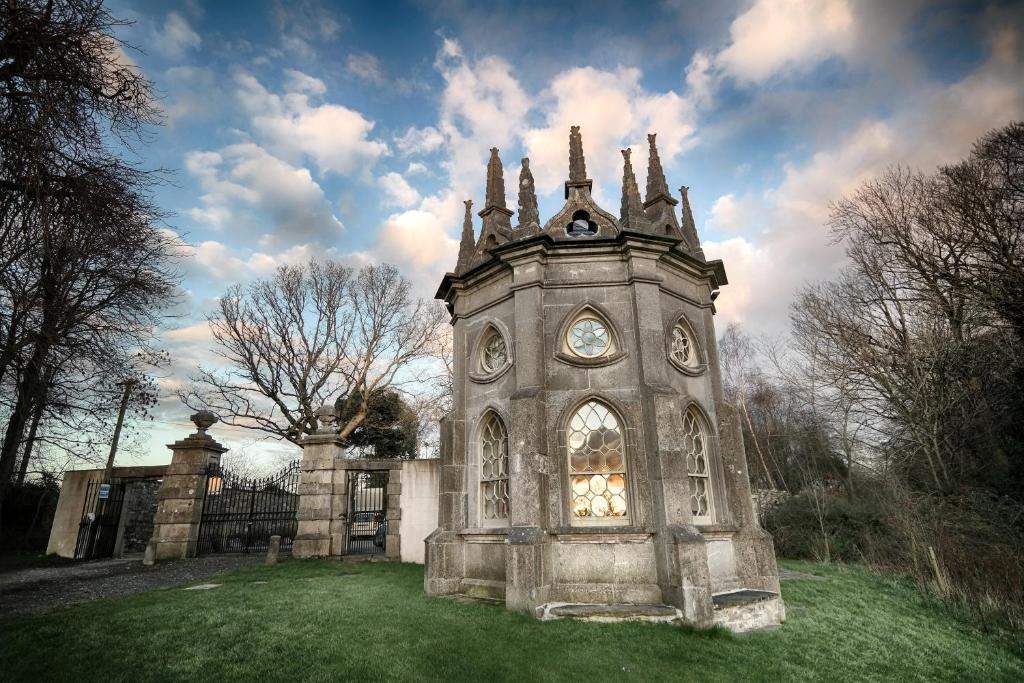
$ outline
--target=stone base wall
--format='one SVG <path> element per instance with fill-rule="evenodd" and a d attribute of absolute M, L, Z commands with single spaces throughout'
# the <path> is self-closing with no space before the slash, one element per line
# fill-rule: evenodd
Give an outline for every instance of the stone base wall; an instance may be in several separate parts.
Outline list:
<path fill-rule="evenodd" d="M 783 601 L 779 596 L 772 599 L 749 604 L 719 609 L 714 610 L 713 621 L 714 625 L 724 627 L 735 633 L 741 633 L 775 627 L 785 622 L 785 609 Z"/>
<path fill-rule="evenodd" d="M 682 527 L 661 538 L 645 533 L 591 533 L 543 535 L 538 544 L 516 544 L 517 530 L 452 533 L 438 529 L 426 540 L 427 552 L 426 593 L 434 595 L 459 594 L 479 598 L 503 600 L 508 608 L 534 614 L 544 604 L 665 604 L 678 608 L 681 622 L 706 628 L 720 622 L 734 631 L 780 623 L 781 598 L 761 603 L 734 615 L 713 609 L 712 595 L 741 588 L 780 592 L 770 536 L 757 527 L 741 530 L 712 529 L 703 534 L 695 527 Z M 667 576 L 659 574 L 659 551 L 666 555 L 664 561 L 671 569 Z"/>

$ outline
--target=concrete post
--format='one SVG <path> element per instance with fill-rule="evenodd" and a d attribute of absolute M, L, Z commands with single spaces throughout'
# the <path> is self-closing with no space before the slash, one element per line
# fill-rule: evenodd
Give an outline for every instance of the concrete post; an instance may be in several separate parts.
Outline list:
<path fill-rule="evenodd" d="M 158 493 L 158 507 L 154 520 L 154 529 L 150 543 L 153 548 L 152 560 L 182 559 L 195 556 L 206 485 L 206 470 L 211 463 L 218 463 L 222 454 L 228 450 L 207 434 L 206 430 L 216 422 L 218 418 L 208 411 L 199 411 L 190 418 L 197 427 L 197 432 L 168 446 L 172 451 L 172 460 L 167 470 Z"/>
<path fill-rule="evenodd" d="M 275 565 L 278 561 L 280 548 L 281 536 L 279 535 L 272 535 L 269 540 L 267 556 L 266 555 L 265 565 Z"/>

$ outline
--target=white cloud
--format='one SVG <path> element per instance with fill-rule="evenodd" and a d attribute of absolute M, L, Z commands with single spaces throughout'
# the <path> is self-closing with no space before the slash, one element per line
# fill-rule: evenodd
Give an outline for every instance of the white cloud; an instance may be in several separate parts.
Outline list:
<path fill-rule="evenodd" d="M 713 206 L 707 227 L 736 237 L 703 243 L 709 258 L 723 258 L 730 282 L 717 303 L 725 318 L 745 320 L 760 331 L 779 332 L 785 327 L 788 307 L 797 289 L 808 282 L 834 277 L 845 261 L 841 246 L 831 244 L 827 228 L 829 204 L 854 191 L 857 187 L 895 163 L 932 172 L 936 166 L 963 158 L 980 135 L 1013 119 L 1024 117 L 1024 89 L 1020 84 L 1020 64 L 1007 64 L 997 49 L 991 61 L 952 85 L 922 85 L 907 105 L 887 118 L 867 117 L 852 131 L 838 137 L 833 144 L 821 148 L 804 161 L 785 164 L 781 183 L 759 195 L 723 196 Z"/>
<path fill-rule="evenodd" d="M 439 130 L 431 126 L 421 128 L 409 127 L 404 134 L 395 137 L 395 144 L 403 154 L 425 154 L 436 150 L 444 144 L 444 137 Z"/>
<path fill-rule="evenodd" d="M 378 234 L 378 241 L 372 252 L 373 259 L 398 264 L 418 288 L 432 292 L 440 280 L 440 275 L 453 267 L 458 249 L 458 240 L 451 236 L 453 226 L 460 224 L 460 215 L 463 208 L 461 200 L 452 192 L 441 196 L 425 198 L 418 208 L 390 215 L 384 222 Z"/>
<path fill-rule="evenodd" d="M 205 205 L 189 211 L 194 218 L 219 219 L 221 227 L 229 221 L 228 212 L 234 203 L 239 202 L 259 209 L 269 217 L 271 231 L 277 243 L 290 244 L 316 239 L 333 240 L 344 230 L 341 221 L 335 216 L 321 188 L 312 177 L 308 169 L 292 166 L 253 143 L 241 143 L 226 147 L 217 152 L 193 152 L 186 155 L 186 168 L 199 182 L 205 193 L 201 199 Z"/>
<path fill-rule="evenodd" d="M 375 55 L 363 52 L 349 54 L 346 60 L 346 69 L 352 76 L 370 83 L 379 85 L 384 83 L 386 79 L 384 70 L 379 60 Z"/>
<path fill-rule="evenodd" d="M 298 93 L 307 93 L 311 95 L 322 95 L 326 93 L 327 88 L 323 81 L 295 69 L 287 69 L 284 71 L 286 78 L 285 85 L 286 91 Z"/>
<path fill-rule="evenodd" d="M 405 174 L 407 175 L 418 174 L 422 174 L 427 173 L 428 170 L 425 164 L 418 162 L 410 162 L 407 167 Z"/>
<path fill-rule="evenodd" d="M 198 49 L 202 43 L 200 35 L 194 31 L 185 18 L 178 13 L 172 11 L 166 16 L 163 26 L 158 30 L 154 31 L 152 39 L 153 47 L 161 54 L 169 59 L 177 59 L 183 57 L 188 51 Z"/>
<path fill-rule="evenodd" d="M 272 15 L 279 31 L 282 47 L 307 59 L 317 59 L 316 44 L 332 41 L 346 28 L 349 22 L 347 17 L 336 12 L 319 0 L 275 0 L 272 4 Z"/>
<path fill-rule="evenodd" d="M 721 259 L 725 265 L 729 281 L 716 303 L 717 314 L 716 326 L 721 332 L 729 322 L 750 323 L 757 310 L 757 305 L 778 296 L 788 302 L 786 295 L 790 293 L 776 287 L 776 280 L 762 277 L 764 270 L 779 262 L 778 255 L 773 254 L 770 247 L 757 245 L 742 237 L 734 237 L 723 241 L 704 240 L 702 245 L 708 259 Z M 764 323 L 759 319 L 755 319 L 753 324 Z"/>
<path fill-rule="evenodd" d="M 737 198 L 735 194 L 729 193 L 718 198 L 711 207 L 706 229 L 710 233 L 717 233 L 730 234 L 743 233 L 750 234 L 754 232 L 754 226 L 760 225 L 757 209 L 749 198 Z"/>
<path fill-rule="evenodd" d="M 731 44 L 717 55 L 717 63 L 725 72 L 744 82 L 761 82 L 786 69 L 804 69 L 832 56 L 847 55 L 855 44 L 855 22 L 853 10 L 847 0 L 758 0 L 752 7 L 734 21 L 730 28 Z"/>
<path fill-rule="evenodd" d="M 188 215 L 195 221 L 208 225 L 213 229 L 218 231 L 222 230 L 232 217 L 231 211 L 224 206 L 195 207 L 188 211 Z"/>
<path fill-rule="evenodd" d="M 445 38 L 434 63 L 446 83 L 441 99 L 441 108 L 438 128 L 449 143 L 449 157 L 444 164 L 454 187 L 475 187 L 482 179 L 482 171 L 491 147 L 507 148 L 521 136 L 531 104 L 529 98 L 514 75 L 511 66 L 503 59 L 493 56 L 487 56 L 475 62 L 466 59 L 457 41 Z"/>
<path fill-rule="evenodd" d="M 420 195 L 418 191 L 409 184 L 401 174 L 394 172 L 390 172 L 378 178 L 378 185 L 387 195 L 386 202 L 391 205 L 401 207 L 408 207 L 420 202 Z"/>
<path fill-rule="evenodd" d="M 696 114 L 692 103 L 673 91 L 660 93 L 647 91 L 640 85 L 641 71 L 629 67 L 606 71 L 585 67 L 572 69 L 557 75 L 540 99 L 540 107 L 544 110 L 545 126 L 527 130 L 523 137 L 539 192 L 551 192 L 561 185 L 568 173 L 568 133 L 571 125 L 580 125 L 589 176 L 601 182 L 595 183 L 595 196 L 609 206 L 616 205 L 621 177 L 622 158 L 618 151 L 627 145 L 634 148 L 633 164 L 643 189 L 648 147 L 645 136 L 649 132 L 658 133 L 658 149 L 663 165 L 667 166 L 696 140 Z"/>
<path fill-rule="evenodd" d="M 369 137 L 376 123 L 366 118 L 359 112 L 338 104 L 312 104 L 309 97 L 310 87 L 317 88 L 323 85 L 319 80 L 292 71 L 302 77 L 303 90 L 292 89 L 282 96 L 270 93 L 253 76 L 240 72 L 236 77 L 238 98 L 246 112 L 250 114 L 252 130 L 277 154 L 295 161 L 297 157 L 307 156 L 313 159 L 321 170 L 343 174 L 351 173 L 371 166 L 388 151 L 387 143 Z M 293 87 L 298 84 L 293 76 L 289 84 Z"/>

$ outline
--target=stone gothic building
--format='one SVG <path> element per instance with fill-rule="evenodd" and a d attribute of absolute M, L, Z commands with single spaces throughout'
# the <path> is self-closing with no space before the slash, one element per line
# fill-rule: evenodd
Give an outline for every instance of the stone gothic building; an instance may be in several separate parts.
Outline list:
<path fill-rule="evenodd" d="M 742 439 L 735 412 L 723 402 L 713 318 L 719 288 L 727 282 L 722 262 L 705 259 L 683 186 L 681 214 L 668 188 L 652 134 L 645 197 L 641 195 L 625 149 L 620 212 L 617 217 L 594 203 L 578 126 L 569 135 L 569 171 L 563 209 L 542 224 L 528 160 L 523 158 L 519 177 L 518 226 L 506 204 L 502 165 L 496 148 L 491 150 L 480 236 L 476 238 L 468 200 L 456 270 L 445 275 L 437 293 L 453 314 L 455 371 L 453 413 L 443 422 L 438 529 L 427 538 L 426 591 L 432 594 L 460 594 L 501 599 L 508 607 L 544 618 L 563 616 L 673 620 L 704 626 L 719 622 L 738 630 L 778 623 L 784 616 L 771 537 L 759 527 L 751 500 Z"/>

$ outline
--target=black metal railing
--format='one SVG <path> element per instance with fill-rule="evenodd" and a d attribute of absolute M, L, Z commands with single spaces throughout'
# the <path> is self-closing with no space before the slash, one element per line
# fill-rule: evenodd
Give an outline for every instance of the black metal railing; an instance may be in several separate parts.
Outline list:
<path fill-rule="evenodd" d="M 388 525 L 387 512 L 387 495 L 388 471 L 349 471 L 348 476 L 349 505 L 347 517 L 347 554 L 381 554 L 385 552 Z"/>
<path fill-rule="evenodd" d="M 120 522 L 125 493 L 125 486 L 123 482 L 116 480 L 112 483 L 94 481 L 88 482 L 79 528 L 74 557 L 78 559 L 91 559 L 111 557 L 115 549 L 117 532 Z"/>
<path fill-rule="evenodd" d="M 207 471 L 207 482 L 199 531 L 197 550 L 200 554 L 217 552 L 244 553 L 267 551 L 271 535 L 281 536 L 281 551 L 290 551 L 297 529 L 299 463 L 297 459 L 274 475 L 263 478 L 244 478 L 213 464 Z"/>

